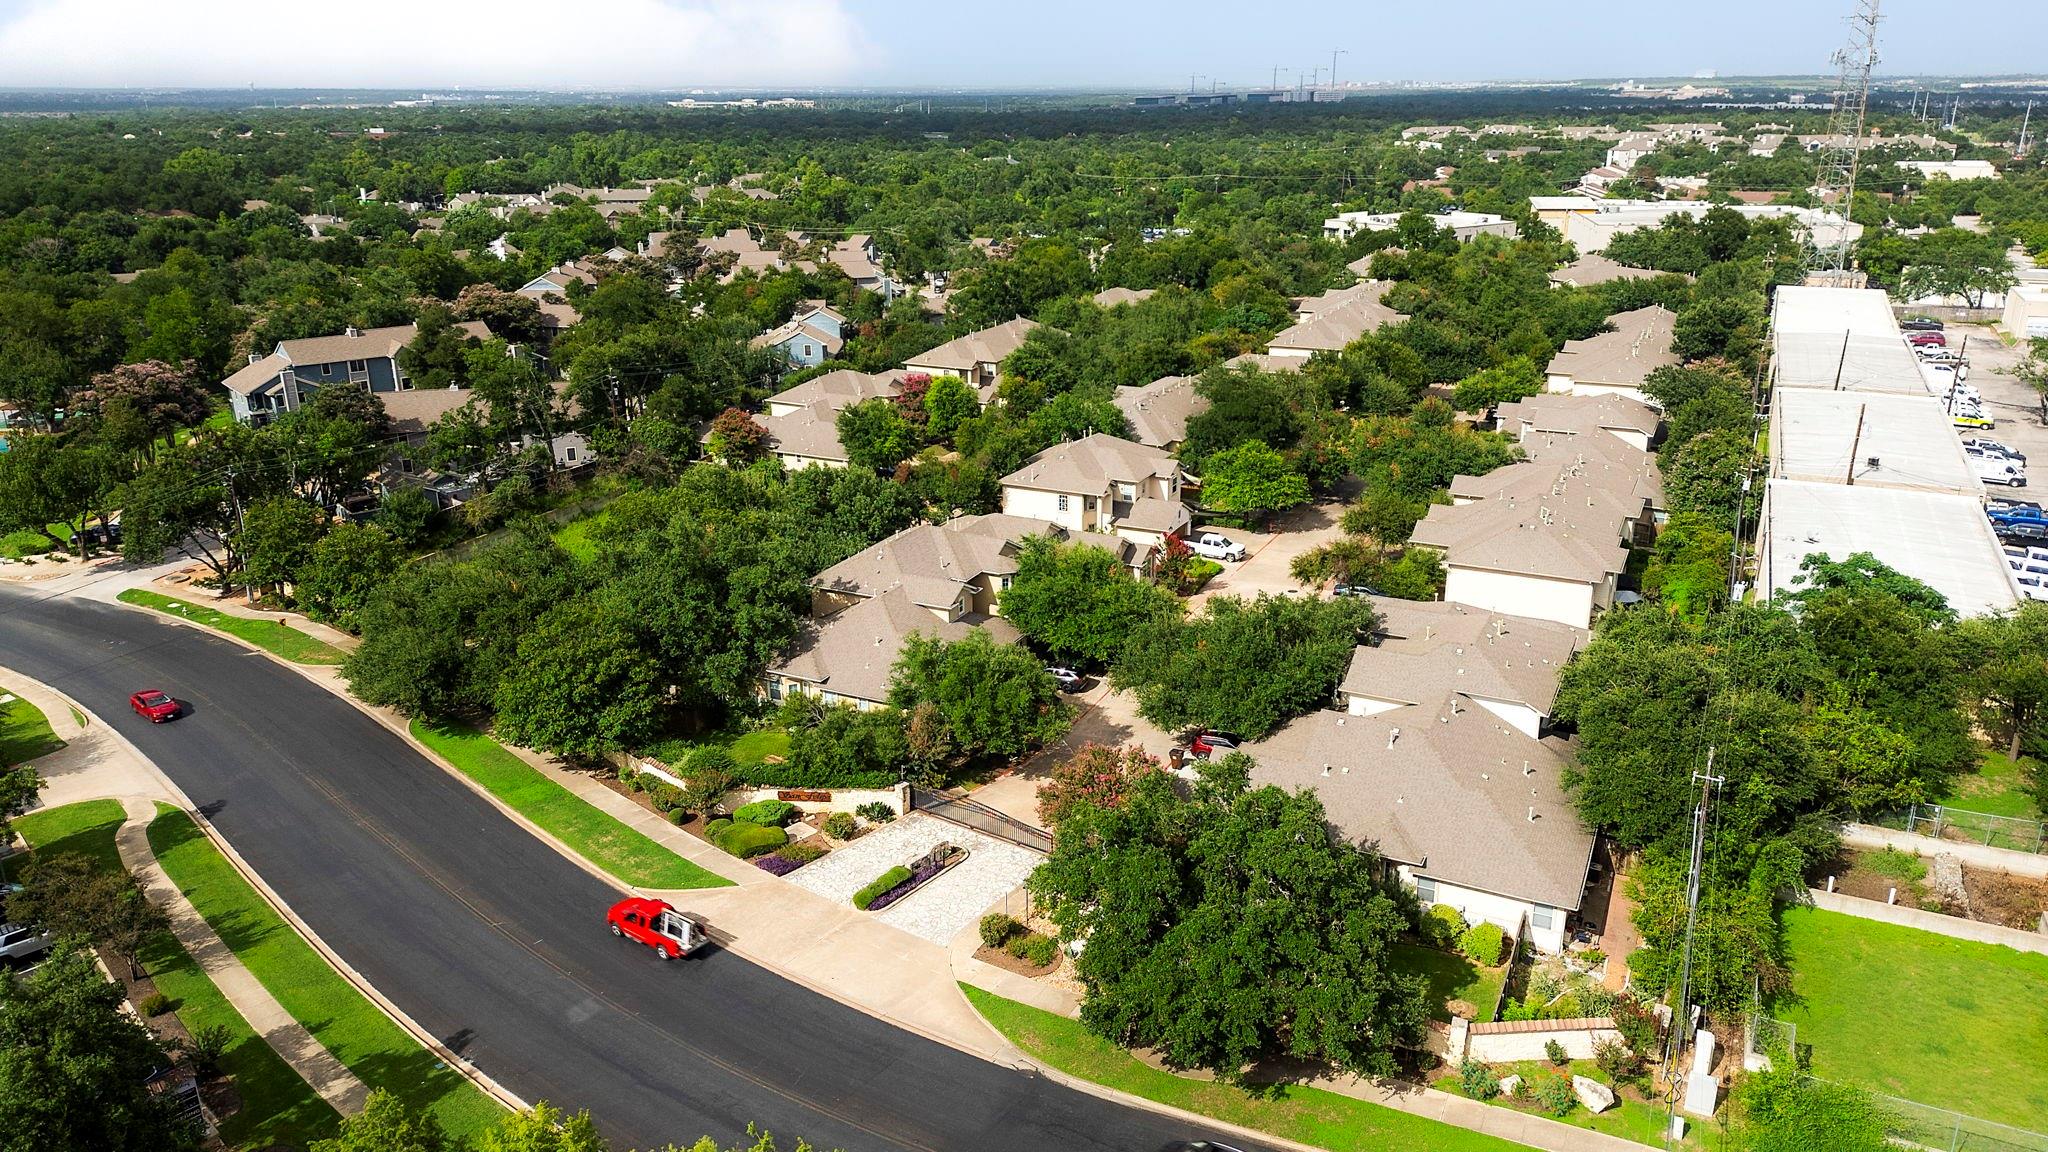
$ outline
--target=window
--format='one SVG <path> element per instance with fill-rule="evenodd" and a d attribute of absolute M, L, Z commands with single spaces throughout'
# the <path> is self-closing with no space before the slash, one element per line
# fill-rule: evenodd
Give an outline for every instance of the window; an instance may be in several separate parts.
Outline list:
<path fill-rule="evenodd" d="M 1530 924 L 1533 929 L 1549 930 L 1555 925 L 1555 909 L 1542 905 L 1533 905 L 1530 916 Z"/>
<path fill-rule="evenodd" d="M 566 462 L 574 462 L 576 459 L 576 449 L 572 447 L 565 447 L 565 458 Z"/>
<path fill-rule="evenodd" d="M 1418 876 L 1415 880 L 1415 890 L 1418 900 L 1423 903 L 1433 903 L 1436 899 L 1436 882 L 1430 878 Z"/>
<path fill-rule="evenodd" d="M 322 376 L 327 377 L 333 375 L 333 363 L 327 363 L 320 366 Z"/>
<path fill-rule="evenodd" d="M 1012 576 L 1005 575 L 999 578 L 999 586 L 1000 590 L 1006 591 L 1010 589 L 1012 585 Z"/>
<path fill-rule="evenodd" d="M 1057 509 L 1062 512 L 1069 511 L 1070 500 L 1067 495 L 1062 494 L 1057 497 Z"/>
<path fill-rule="evenodd" d="M 348 368 L 351 373 L 362 373 L 367 371 L 366 360 L 357 359 L 348 361 Z"/>
<path fill-rule="evenodd" d="M 806 343 L 801 346 L 801 356 L 808 357 L 813 354 L 813 345 Z"/>

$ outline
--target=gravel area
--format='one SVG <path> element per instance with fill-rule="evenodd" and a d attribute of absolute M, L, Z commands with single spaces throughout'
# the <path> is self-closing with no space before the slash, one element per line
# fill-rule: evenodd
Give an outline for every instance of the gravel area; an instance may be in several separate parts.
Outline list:
<path fill-rule="evenodd" d="M 968 859 L 901 901 L 874 915 L 881 921 L 944 946 L 1005 895 L 1018 887 L 1042 859 L 1036 853 L 918 813 L 913 813 L 868 833 L 787 877 L 790 881 L 835 902 L 849 902 L 853 894 L 894 865 L 906 865 L 944 842 L 967 849 Z"/>

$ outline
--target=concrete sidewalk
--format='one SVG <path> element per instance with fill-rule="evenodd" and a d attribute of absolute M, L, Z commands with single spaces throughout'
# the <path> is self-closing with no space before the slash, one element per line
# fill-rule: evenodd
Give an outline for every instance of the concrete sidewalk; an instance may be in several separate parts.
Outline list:
<path fill-rule="evenodd" d="M 174 936 L 218 990 L 259 1036 L 323 1098 L 346 1116 L 362 1110 L 369 1089 L 286 1010 L 222 940 L 162 870 L 148 842 L 145 829 L 158 812 L 154 801 L 131 797 L 123 800 L 128 818 L 116 835 L 122 863 L 135 874 L 150 898 L 160 904 L 168 914 Z"/>
<path fill-rule="evenodd" d="M 66 747 L 30 762 L 46 781 L 38 797 L 41 807 L 56 807 L 80 801 L 106 798 L 178 801 L 163 779 L 137 756 L 130 745 L 92 715 L 90 710 L 36 681 L 0 665 L 0 686 L 39 708 Z"/>

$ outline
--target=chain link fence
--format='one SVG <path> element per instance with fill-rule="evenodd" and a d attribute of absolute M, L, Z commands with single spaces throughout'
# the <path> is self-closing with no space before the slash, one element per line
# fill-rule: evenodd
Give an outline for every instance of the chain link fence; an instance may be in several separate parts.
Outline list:
<path fill-rule="evenodd" d="M 1893 1134 L 1893 1143 L 1945 1152 L 2048 1152 L 2048 1135 L 1990 1121 L 1977 1117 L 1903 1099 L 1872 1093 L 1873 1098 L 1896 1118 L 1898 1125 Z"/>
<path fill-rule="evenodd" d="M 1876 821 L 1879 825 L 1935 838 L 2034 853 L 2048 852 L 2048 821 L 2002 816 L 1931 804 L 1914 806 L 1903 812 L 1895 812 Z"/>

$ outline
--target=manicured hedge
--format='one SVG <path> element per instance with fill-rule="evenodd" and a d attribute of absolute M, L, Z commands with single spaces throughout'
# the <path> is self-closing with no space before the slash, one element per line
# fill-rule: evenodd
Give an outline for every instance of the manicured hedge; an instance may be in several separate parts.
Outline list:
<path fill-rule="evenodd" d="M 913 874 L 909 868 L 896 865 L 854 895 L 852 902 L 857 909 L 866 910 L 879 897 L 911 879 Z"/>
<path fill-rule="evenodd" d="M 796 817 L 798 810 L 793 803 L 777 799 L 762 799 L 744 805 L 732 813 L 734 820 L 763 826 L 782 827 Z"/>
<path fill-rule="evenodd" d="M 743 859 L 748 859 L 775 850 L 787 843 L 787 834 L 780 828 L 735 821 L 723 830 L 713 842 L 730 854 Z"/>

